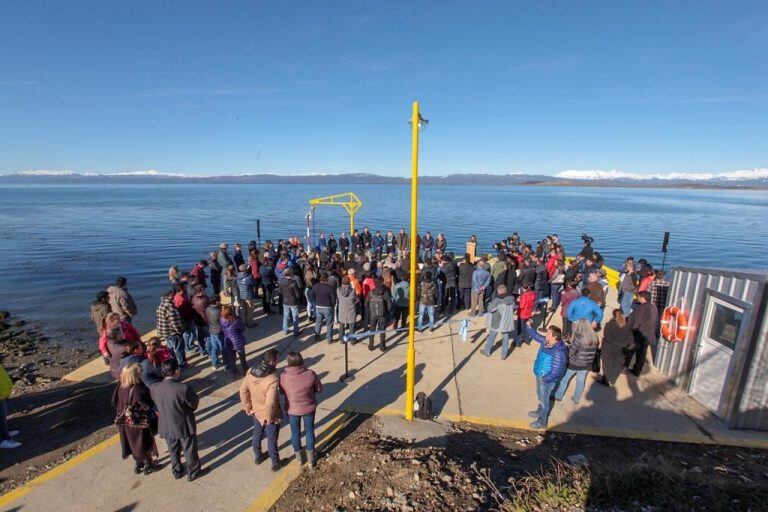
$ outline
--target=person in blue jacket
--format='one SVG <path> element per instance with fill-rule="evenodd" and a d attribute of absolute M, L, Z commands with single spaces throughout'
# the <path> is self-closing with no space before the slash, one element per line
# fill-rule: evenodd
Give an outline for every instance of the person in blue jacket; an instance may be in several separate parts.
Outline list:
<path fill-rule="evenodd" d="M 601 323 L 603 316 L 603 311 L 600 306 L 589 298 L 589 289 L 583 288 L 581 292 L 581 296 L 571 302 L 567 310 L 567 317 L 572 324 L 578 320 L 583 318 L 589 321 L 594 329 Z"/>
<path fill-rule="evenodd" d="M 537 410 L 528 413 L 530 417 L 536 420 L 529 425 L 534 429 L 546 429 L 551 406 L 551 396 L 555 388 L 565 372 L 568 359 L 568 350 L 562 339 L 562 333 L 560 328 L 556 326 L 549 326 L 545 335 L 534 329 L 530 321 L 525 324 L 527 336 L 531 339 L 541 344 L 534 364 L 533 371 L 536 378 L 536 383 L 538 402 Z"/>

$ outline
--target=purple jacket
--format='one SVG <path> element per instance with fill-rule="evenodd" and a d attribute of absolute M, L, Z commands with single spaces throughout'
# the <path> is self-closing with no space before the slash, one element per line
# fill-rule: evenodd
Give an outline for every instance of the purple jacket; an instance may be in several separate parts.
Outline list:
<path fill-rule="evenodd" d="M 230 342 L 234 350 L 237 351 L 244 349 L 246 342 L 245 336 L 242 334 L 245 329 L 245 326 L 241 320 L 237 319 L 233 321 L 229 321 L 221 318 L 220 323 L 224 338 Z"/>
<path fill-rule="evenodd" d="M 294 416 L 300 416 L 314 412 L 317 404 L 315 398 L 315 394 L 322 391 L 322 385 L 314 371 L 301 367 L 287 367 L 280 377 L 280 389 L 286 398 L 286 409 L 288 414 Z"/>

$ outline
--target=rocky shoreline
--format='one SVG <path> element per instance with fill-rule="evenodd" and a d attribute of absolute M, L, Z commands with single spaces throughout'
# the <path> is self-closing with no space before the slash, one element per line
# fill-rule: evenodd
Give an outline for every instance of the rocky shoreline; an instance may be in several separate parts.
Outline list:
<path fill-rule="evenodd" d="M 14 383 L 14 396 L 40 391 L 52 383 L 61 380 L 63 376 L 94 358 L 98 353 L 95 346 L 93 350 L 65 346 L 60 342 L 51 340 L 43 332 L 42 327 L 30 324 L 24 320 L 15 317 L 6 311 L 0 311 L 0 360 Z"/>

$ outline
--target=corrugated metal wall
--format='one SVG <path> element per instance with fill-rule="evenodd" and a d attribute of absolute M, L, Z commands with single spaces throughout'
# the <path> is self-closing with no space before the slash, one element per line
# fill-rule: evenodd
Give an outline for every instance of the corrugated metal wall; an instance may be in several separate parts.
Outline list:
<path fill-rule="evenodd" d="M 732 423 L 735 428 L 768 430 L 768 289 L 764 286 L 763 295 L 763 305 L 756 310 L 756 314 L 762 317 L 757 325 L 760 331 L 756 333 L 754 350 L 750 358 L 750 367 L 748 368 L 743 392 L 738 404 L 738 411 L 734 415 Z"/>
<path fill-rule="evenodd" d="M 758 337 L 751 331 L 747 339 L 756 346 L 748 348 L 754 352 L 746 369 L 747 376 L 743 391 L 737 398 L 730 418 L 722 418 L 730 424 L 742 428 L 768 428 L 768 413 L 765 409 L 768 402 L 768 344 L 766 340 L 766 328 L 764 300 L 766 276 L 762 275 L 721 270 L 679 267 L 673 269 L 672 282 L 667 305 L 677 305 L 688 314 L 689 326 L 685 340 L 678 343 L 670 343 L 660 339 L 656 344 L 654 366 L 685 391 L 689 391 L 699 327 L 704 310 L 706 290 L 712 290 L 753 305 L 753 315 L 750 330 L 760 327 L 763 332 Z M 732 376 L 740 381 L 745 378 L 742 371 L 742 375 Z"/>

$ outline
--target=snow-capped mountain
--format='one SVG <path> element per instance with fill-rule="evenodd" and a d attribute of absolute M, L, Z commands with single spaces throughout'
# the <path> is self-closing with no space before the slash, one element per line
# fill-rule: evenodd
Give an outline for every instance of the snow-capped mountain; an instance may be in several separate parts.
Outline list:
<path fill-rule="evenodd" d="M 768 179 L 768 168 L 756 168 L 749 170 L 739 170 L 720 173 L 677 173 L 655 174 L 642 174 L 632 173 L 615 170 L 568 170 L 557 173 L 554 177 L 572 180 L 613 180 L 617 179 L 634 180 L 661 180 L 684 181 L 729 181 L 762 180 Z"/>
<path fill-rule="evenodd" d="M 656 174 L 643 174 L 614 170 L 564 170 L 553 175 L 520 173 L 494 174 L 479 172 L 456 173 L 440 176 L 421 176 L 420 182 L 427 185 L 476 185 L 499 186 L 532 185 L 625 187 L 696 187 L 768 188 L 768 167 L 717 173 L 689 173 L 679 172 Z M 66 170 L 34 170 L 0 175 L 0 182 L 19 182 L 26 183 L 51 182 L 143 183 L 171 183 L 181 181 L 201 183 L 335 183 L 358 184 L 403 184 L 409 181 L 407 177 L 385 176 L 368 173 L 353 173 L 339 174 L 316 172 L 308 172 L 289 174 L 267 173 L 210 175 L 196 175 L 181 173 L 167 173 L 151 169 L 146 170 L 100 173 L 92 171 L 78 172 Z"/>

